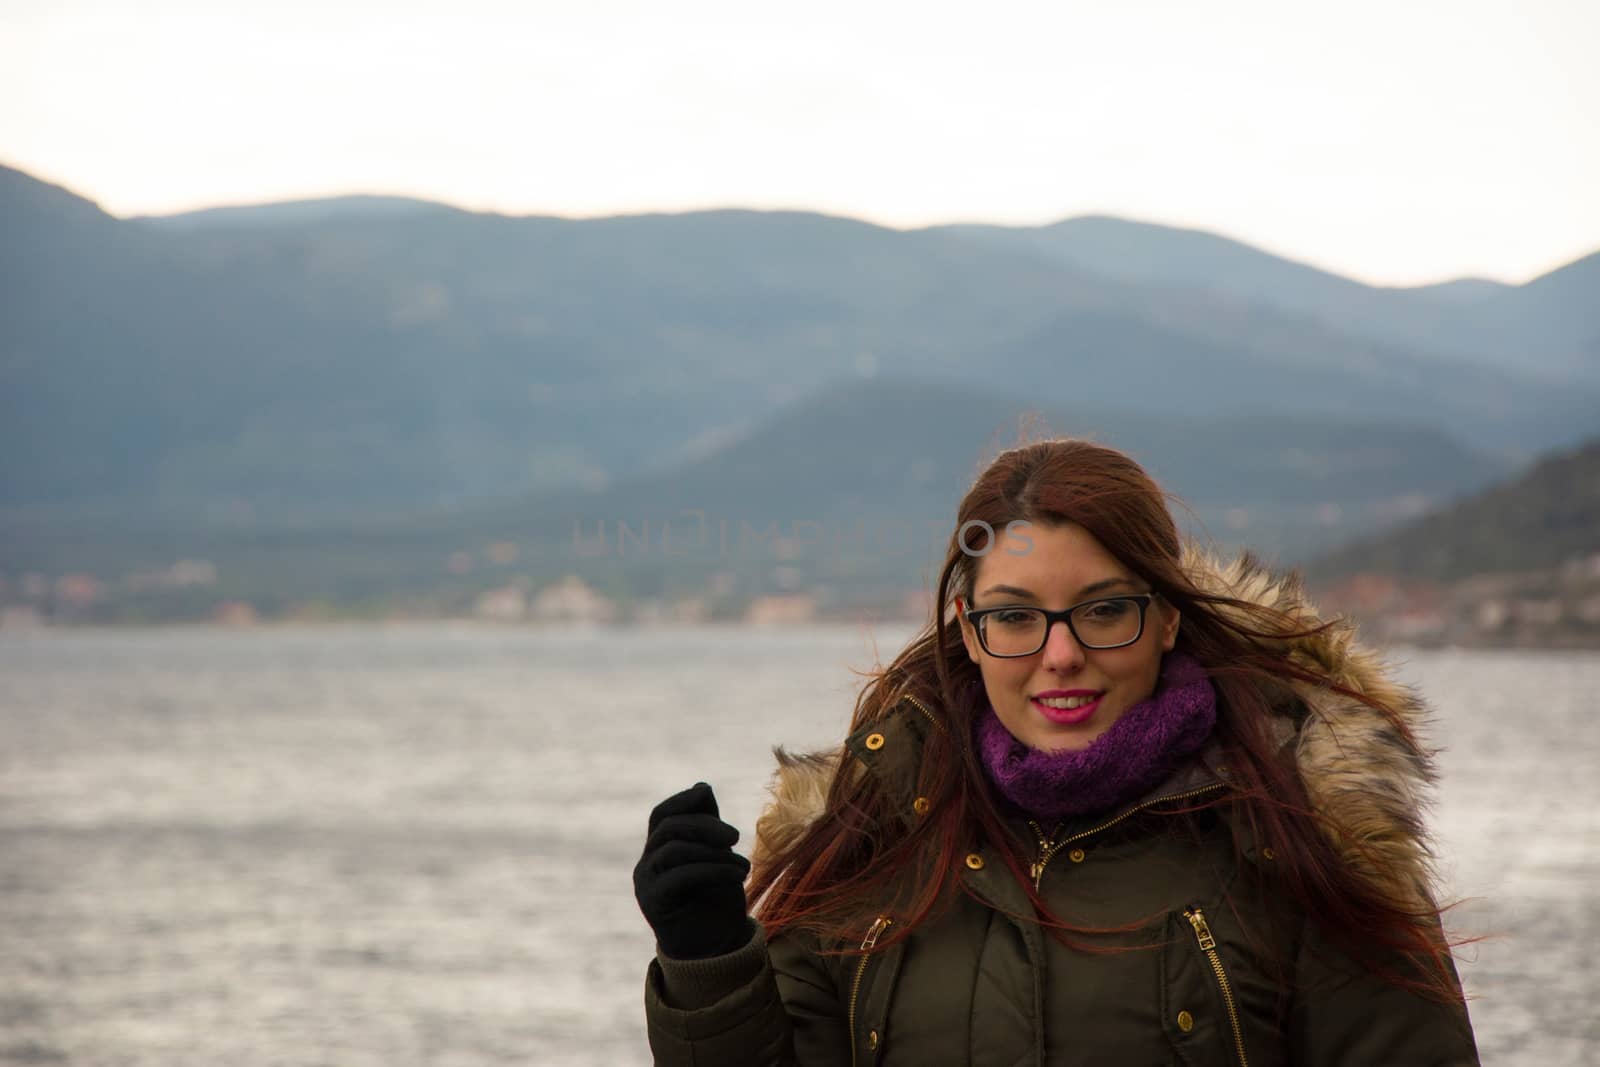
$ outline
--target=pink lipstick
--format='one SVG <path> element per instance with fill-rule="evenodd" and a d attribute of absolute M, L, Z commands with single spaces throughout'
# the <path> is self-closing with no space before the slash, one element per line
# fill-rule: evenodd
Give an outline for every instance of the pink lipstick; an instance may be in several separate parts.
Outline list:
<path fill-rule="evenodd" d="M 1031 706 L 1049 721 L 1062 725 L 1072 725 L 1086 721 L 1094 714 L 1103 698 L 1104 694 L 1100 694 L 1092 701 L 1077 707 L 1067 709 L 1052 707 L 1042 702 L 1040 698 L 1045 697 L 1053 698 L 1091 695 L 1092 691 L 1079 690 L 1069 691 L 1056 690 L 1042 693 L 1030 699 Z"/>

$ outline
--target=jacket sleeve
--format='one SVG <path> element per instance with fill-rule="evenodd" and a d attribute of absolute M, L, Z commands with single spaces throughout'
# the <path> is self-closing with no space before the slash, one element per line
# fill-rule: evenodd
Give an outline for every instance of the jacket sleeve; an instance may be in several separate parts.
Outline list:
<path fill-rule="evenodd" d="M 1303 1067 L 1367 1067 L 1378 1064 L 1403 1064 L 1409 1067 L 1477 1067 L 1479 1059 L 1465 1003 L 1446 1004 L 1394 985 L 1373 975 L 1322 939 L 1313 922 L 1305 925 L 1295 964 L 1295 989 L 1289 1024 L 1289 1061 Z"/>
<path fill-rule="evenodd" d="M 818 954 L 815 940 L 798 933 L 784 932 L 769 946 L 759 925 L 751 919 L 752 938 L 741 950 L 707 960 L 675 960 L 658 955 L 648 967 L 645 996 L 648 1041 L 657 1067 L 829 1067 L 850 1061 L 847 1025 L 837 982 L 837 967 Z"/>

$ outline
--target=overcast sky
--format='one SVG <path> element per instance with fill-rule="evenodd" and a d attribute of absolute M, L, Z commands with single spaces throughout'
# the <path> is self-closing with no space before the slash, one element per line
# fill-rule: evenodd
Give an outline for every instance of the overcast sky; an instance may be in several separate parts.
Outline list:
<path fill-rule="evenodd" d="M 590 215 L 725 206 L 809 208 L 903 227 L 958 220 L 1034 224 L 1091 212 L 1206 228 L 1375 283 L 1407 284 L 1473 274 L 1520 282 L 1600 247 L 1600 0 L 1347 0 L 1324 4 L 1219 0 L 954 4 L 816 0 L 803 4 L 637 0 L 474 0 L 429 4 L 397 0 L 0 0 L 0 161 L 69 187 L 121 215 L 354 192 L 402 193 L 512 214 Z"/>

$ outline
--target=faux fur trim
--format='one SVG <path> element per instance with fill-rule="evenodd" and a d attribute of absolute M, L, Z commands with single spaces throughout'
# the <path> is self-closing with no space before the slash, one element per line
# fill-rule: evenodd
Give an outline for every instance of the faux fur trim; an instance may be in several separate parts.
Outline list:
<path fill-rule="evenodd" d="M 1293 688 L 1308 712 L 1298 727 L 1286 718 L 1279 721 L 1281 735 L 1291 746 L 1311 803 L 1324 817 L 1328 832 L 1345 861 L 1391 901 L 1423 913 L 1433 907 L 1434 871 L 1423 819 L 1433 775 L 1430 754 L 1408 739 L 1387 717 L 1358 700 L 1330 690 L 1297 684 Z M 846 753 L 843 748 L 796 755 L 779 748 L 768 802 L 757 824 L 753 860 L 789 848 L 824 810 L 827 793 Z M 1343 687 L 1375 698 L 1397 711 L 1406 730 L 1417 739 L 1426 725 L 1429 712 L 1417 692 L 1394 681 L 1383 658 L 1356 643 L 1353 627 L 1343 624 L 1294 642 L 1291 657 L 1318 670 Z M 1192 548 L 1184 553 L 1183 565 L 1200 590 L 1282 610 L 1310 627 L 1320 620 L 1297 575 L 1274 574 L 1248 554 L 1225 564 Z M 850 773 L 860 773 L 859 762 L 849 759 Z"/>

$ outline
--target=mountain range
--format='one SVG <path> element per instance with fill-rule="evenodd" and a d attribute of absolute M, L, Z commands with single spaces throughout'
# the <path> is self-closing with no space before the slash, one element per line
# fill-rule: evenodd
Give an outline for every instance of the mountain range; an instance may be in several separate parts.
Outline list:
<path fill-rule="evenodd" d="M 1472 277 L 1419 287 L 1375 287 L 1267 253 L 1229 238 L 1202 231 L 1133 224 L 1111 217 L 1080 217 L 1043 227 L 1018 229 L 989 226 L 954 227 L 961 232 L 1006 246 L 1027 248 L 1056 261 L 1130 283 L 1162 287 L 1301 314 L 1327 328 L 1404 349 L 1464 357 L 1491 367 L 1509 367 L 1551 379 L 1596 381 L 1600 367 L 1600 251 L 1519 286 Z"/>
<path fill-rule="evenodd" d="M 1102 217 L 1028 229 L 966 226 L 900 231 L 818 214 L 735 210 L 586 220 L 477 214 L 405 198 L 354 197 L 119 220 L 69 191 L 0 167 L 0 524 L 7 536 L 0 571 L 201 551 L 267 562 L 335 544 L 413 545 L 366 561 L 374 584 L 454 546 L 505 538 L 550 561 L 570 518 L 616 522 L 696 508 L 749 519 L 945 517 L 987 447 L 1013 443 L 1018 413 L 1032 409 L 1059 432 L 1090 433 L 1141 454 L 1209 531 L 1297 559 L 1487 484 L 1539 455 L 1600 432 L 1600 256 L 1587 257 L 1519 287 L 1471 279 L 1411 289 L 1372 288 L 1215 235 Z"/>
<path fill-rule="evenodd" d="M 1516 477 L 1496 483 L 1390 529 L 1358 539 L 1312 561 L 1306 571 L 1312 577 L 1336 577 L 1361 570 L 1447 584 L 1480 575 L 1512 575 L 1574 567 L 1600 578 L 1600 463 L 1599 437 L 1549 455 Z"/>

